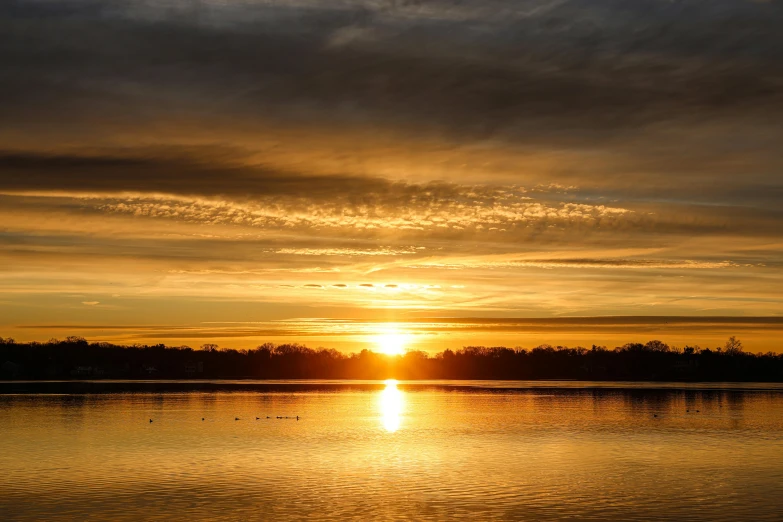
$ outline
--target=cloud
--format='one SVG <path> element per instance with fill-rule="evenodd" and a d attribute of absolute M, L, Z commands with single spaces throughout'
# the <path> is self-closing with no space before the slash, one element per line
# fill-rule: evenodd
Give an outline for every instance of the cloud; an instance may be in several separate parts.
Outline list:
<path fill-rule="evenodd" d="M 651 259 L 615 259 L 609 258 L 601 259 L 577 258 L 575 259 L 534 259 L 495 261 L 481 259 L 460 261 L 459 259 L 439 261 L 425 261 L 421 263 L 405 265 L 407 268 L 420 269 L 443 269 L 450 270 L 488 268 L 542 268 L 546 269 L 563 268 L 570 268 L 583 269 L 587 268 L 608 269 L 711 269 L 734 268 L 740 265 L 730 261 L 710 261 Z"/>
<path fill-rule="evenodd" d="M 728 183 L 723 196 L 713 192 L 710 205 L 692 201 L 690 189 L 680 192 L 669 187 L 667 200 L 648 200 L 659 189 L 649 184 L 647 199 L 638 200 L 631 189 L 606 187 L 602 189 L 571 189 L 563 194 L 557 184 L 527 188 L 518 184 L 396 181 L 379 177 L 352 175 L 315 175 L 269 168 L 226 148 L 205 149 L 160 147 L 155 149 L 84 151 L 67 154 L 0 151 L 0 194 L 19 196 L 13 203 L 39 209 L 47 206 L 41 196 L 60 199 L 52 209 L 80 208 L 105 213 L 209 224 L 270 228 L 349 228 L 369 234 L 383 229 L 403 231 L 414 237 L 418 232 L 446 231 L 517 239 L 521 236 L 545 237 L 565 228 L 575 235 L 608 230 L 631 230 L 670 234 L 721 233 L 772 235 L 783 220 L 783 211 L 773 203 L 783 187 L 748 185 L 742 190 Z M 297 250 L 300 255 L 338 255 L 339 250 L 306 246 Z M 736 201 L 723 201 L 731 190 Z M 294 254 L 289 247 L 279 249 L 281 253 Z M 616 197 L 612 202 L 603 193 Z"/>
<path fill-rule="evenodd" d="M 375 178 L 351 176 L 316 176 L 276 171 L 260 165 L 247 165 L 227 156 L 232 150 L 220 149 L 212 151 L 164 148 L 99 154 L 58 154 L 0 151 L 0 190 L 5 192 L 74 193 L 82 195 L 118 194 L 122 193 L 214 196 L 227 196 L 237 199 L 307 193 L 320 198 L 361 198 L 362 194 L 396 190 L 404 195 L 406 185 Z M 438 187 L 433 186 L 431 190 L 437 191 Z M 439 190 L 450 190 L 445 186 Z"/>
<path fill-rule="evenodd" d="M 283 248 L 276 251 L 277 254 L 292 255 L 317 256 L 389 256 L 410 255 L 418 253 L 418 250 L 412 247 L 399 249 L 388 247 L 381 247 L 376 249 L 360 249 L 338 248 Z"/>
<path fill-rule="evenodd" d="M 2 318 L 21 315 L 36 324 L 56 306 L 69 311 L 73 301 L 57 301 L 64 293 L 90 295 L 98 305 L 116 294 L 139 325 L 160 320 L 149 305 L 182 299 L 164 312 L 190 322 L 191 313 L 215 314 L 216 303 L 231 302 L 230 316 L 261 302 L 257 317 L 272 317 L 285 303 L 338 315 L 402 313 L 519 315 L 606 314 L 780 314 L 781 306 L 782 155 L 783 73 L 783 7 L 779 2 L 619 0 L 485 0 L 402 2 L 296 0 L 288 2 L 145 2 L 136 0 L 55 2 L 28 0 L 0 5 L 0 298 L 27 305 L 0 310 Z M 194 327 L 190 335 L 251 335 L 252 329 L 231 331 Z M 180 335 L 164 328 L 137 335 Z M 500 325 L 512 334 L 526 326 Z M 258 332 L 282 331 L 265 325 Z"/>
<path fill-rule="evenodd" d="M 417 6 L 364 2 L 208 3 L 165 5 L 129 1 L 106 4 L 78 0 L 60 8 L 45 2 L 15 2 L 1 13 L 0 116 L 6 124 L 1 136 L 6 148 L 25 150 L 32 156 L 6 157 L 6 188 L 157 192 L 238 197 L 298 191 L 337 195 L 385 192 L 379 177 L 426 179 L 487 178 L 530 186 L 578 186 L 592 198 L 696 201 L 775 209 L 783 191 L 778 173 L 783 166 L 776 145 L 783 137 L 775 116 L 783 111 L 781 9 L 779 3 L 640 0 L 632 5 L 614 0 L 591 2 L 429 2 Z M 193 154 L 178 158 L 146 150 L 151 142 L 171 146 L 190 144 L 205 149 L 231 143 L 249 150 Z M 109 146 L 141 149 L 141 153 L 69 160 L 68 145 L 79 147 Z M 115 174 L 94 180 L 104 168 Z M 61 172 L 56 176 L 39 173 L 50 169 Z M 313 178 L 326 170 L 332 178 Z"/>
<path fill-rule="evenodd" d="M 380 9 L 364 2 L 331 6 L 324 2 L 278 5 L 266 3 L 176 7 L 128 2 L 105 7 L 92 2 L 72 2 L 68 8 L 56 9 L 42 2 L 26 2 L 3 13 L 3 61 L 7 66 L 3 111 L 19 117 L 93 107 L 86 116 L 105 109 L 132 119 L 128 111 L 142 103 L 170 115 L 183 108 L 202 114 L 213 107 L 232 113 L 295 120 L 305 108 L 309 116 L 347 123 L 369 117 L 386 125 L 433 126 L 474 137 L 494 133 L 549 140 L 588 139 L 585 129 L 599 130 L 598 138 L 626 129 L 663 121 L 726 116 L 780 106 L 780 71 L 772 66 L 781 58 L 779 26 L 783 15 L 778 3 L 724 2 L 712 4 L 642 0 L 631 6 L 611 0 L 518 5 L 490 4 L 476 0 L 461 5 L 441 1 L 423 8 Z M 735 29 L 727 37 L 726 23 Z"/>
<path fill-rule="evenodd" d="M 169 156 L 107 156 L 0 153 L 0 192 L 21 197 L 44 196 L 79 198 L 82 207 L 105 213 L 210 224 L 219 224 L 271 228 L 349 228 L 369 231 L 383 229 L 410 231 L 445 230 L 503 234 L 516 227 L 582 224 L 587 227 L 606 227 L 632 213 L 630 209 L 604 204 L 532 200 L 522 186 L 470 185 L 441 182 L 412 183 L 365 176 L 318 176 L 270 171 L 262 167 L 221 163 L 209 156 L 188 159 Z M 320 255 L 339 254 L 341 250 L 282 248 L 279 253 Z"/>
<path fill-rule="evenodd" d="M 223 339 L 232 345 L 239 343 L 252 346 L 266 341 L 283 339 L 296 340 L 322 338 L 329 345 L 346 338 L 351 339 L 350 346 L 359 349 L 367 347 L 367 339 L 391 328 L 407 334 L 413 348 L 457 349 L 459 340 L 478 340 L 501 336 L 509 346 L 519 345 L 520 339 L 528 349 L 543 342 L 559 343 L 560 339 L 569 338 L 583 345 L 601 341 L 620 344 L 655 338 L 671 339 L 678 344 L 701 344 L 725 340 L 728 335 L 741 335 L 755 346 L 770 346 L 769 341 L 783 332 L 783 317 L 627 316 L 604 317 L 528 318 L 488 317 L 423 317 L 392 321 L 365 319 L 332 319 L 314 318 L 243 322 L 212 322 L 187 326 L 158 324 L 148 325 L 44 324 L 18 326 L 20 331 L 59 331 L 71 334 L 84 334 L 90 339 L 102 339 L 125 342 L 173 340 L 177 342 L 205 339 Z"/>

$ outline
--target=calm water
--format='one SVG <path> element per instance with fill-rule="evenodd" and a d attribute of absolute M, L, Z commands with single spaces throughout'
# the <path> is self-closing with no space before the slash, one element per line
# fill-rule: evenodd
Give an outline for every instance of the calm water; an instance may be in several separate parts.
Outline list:
<path fill-rule="evenodd" d="M 783 520 L 783 389 L 768 385 L 742 389 L 711 386 L 610 385 L 601 387 L 585 383 L 310 383 L 220 383 L 189 391 L 182 385 L 148 384 L 0 385 L 0 520 L 302 520 L 574 520 Z"/>

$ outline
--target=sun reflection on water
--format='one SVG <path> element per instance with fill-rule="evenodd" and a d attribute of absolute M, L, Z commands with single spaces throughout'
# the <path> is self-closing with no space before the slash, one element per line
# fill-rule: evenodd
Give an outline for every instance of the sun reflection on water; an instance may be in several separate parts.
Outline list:
<path fill-rule="evenodd" d="M 390 433 L 396 432 L 400 427 L 404 401 L 403 392 L 397 388 L 397 381 L 393 379 L 387 380 L 385 389 L 381 392 L 379 402 L 380 413 L 383 426 Z"/>

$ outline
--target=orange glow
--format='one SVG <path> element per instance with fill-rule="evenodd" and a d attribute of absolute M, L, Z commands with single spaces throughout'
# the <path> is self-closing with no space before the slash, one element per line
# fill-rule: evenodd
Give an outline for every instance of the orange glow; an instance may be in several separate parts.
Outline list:
<path fill-rule="evenodd" d="M 391 433 L 396 432 L 400 427 L 404 403 L 403 393 L 397 387 L 397 381 L 393 379 L 385 380 L 386 386 L 380 395 L 379 406 L 382 423 L 384 428 Z"/>
<path fill-rule="evenodd" d="M 407 335 L 401 333 L 396 330 L 390 330 L 375 336 L 375 342 L 380 352 L 390 356 L 403 355 L 405 351 L 408 340 Z"/>

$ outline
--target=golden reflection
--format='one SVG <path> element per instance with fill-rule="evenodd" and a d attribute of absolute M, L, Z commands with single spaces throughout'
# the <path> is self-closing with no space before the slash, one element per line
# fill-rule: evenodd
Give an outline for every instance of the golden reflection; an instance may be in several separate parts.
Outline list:
<path fill-rule="evenodd" d="M 386 381 L 386 388 L 381 392 L 379 403 L 381 417 L 384 428 L 389 432 L 396 432 L 400 427 L 402 413 L 404 405 L 404 401 L 403 392 L 397 388 L 397 380 L 391 379 Z"/>

